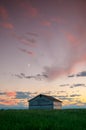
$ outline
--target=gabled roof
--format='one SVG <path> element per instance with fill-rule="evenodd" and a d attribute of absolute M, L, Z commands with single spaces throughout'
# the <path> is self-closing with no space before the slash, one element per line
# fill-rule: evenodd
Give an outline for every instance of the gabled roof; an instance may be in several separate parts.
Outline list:
<path fill-rule="evenodd" d="M 47 98 L 52 101 L 61 102 L 62 102 L 62 101 L 51 96 L 46 95 L 42 94 L 40 94 L 35 97 L 27 101 L 29 102 L 40 96 L 43 96 Z"/>

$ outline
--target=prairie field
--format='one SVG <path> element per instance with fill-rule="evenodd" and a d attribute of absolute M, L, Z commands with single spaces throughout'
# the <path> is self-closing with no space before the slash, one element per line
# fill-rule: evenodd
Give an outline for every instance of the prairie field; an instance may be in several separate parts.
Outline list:
<path fill-rule="evenodd" d="M 86 130 L 86 109 L 68 109 L 66 110 L 0 110 L 0 130 Z"/>

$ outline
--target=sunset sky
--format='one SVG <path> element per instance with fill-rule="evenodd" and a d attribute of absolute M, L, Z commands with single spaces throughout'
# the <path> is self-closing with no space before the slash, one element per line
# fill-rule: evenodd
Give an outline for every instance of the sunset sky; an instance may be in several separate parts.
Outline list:
<path fill-rule="evenodd" d="M 28 108 L 27 100 L 32 98 L 40 93 L 53 96 L 58 99 L 63 100 L 63 108 L 86 107 L 86 0 L 0 0 L 0 108 Z"/>

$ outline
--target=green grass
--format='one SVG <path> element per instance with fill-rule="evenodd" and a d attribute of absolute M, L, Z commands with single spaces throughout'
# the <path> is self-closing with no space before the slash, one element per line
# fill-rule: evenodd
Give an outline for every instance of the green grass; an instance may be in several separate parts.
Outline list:
<path fill-rule="evenodd" d="M 73 109 L 69 110 L 0 110 L 0 130 L 86 130 L 86 110 L 84 109 Z"/>

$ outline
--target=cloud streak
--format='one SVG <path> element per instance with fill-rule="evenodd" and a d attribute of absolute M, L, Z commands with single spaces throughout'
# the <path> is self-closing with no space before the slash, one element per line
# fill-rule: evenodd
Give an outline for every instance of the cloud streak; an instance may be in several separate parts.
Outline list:
<path fill-rule="evenodd" d="M 42 80 L 48 78 L 48 76 L 44 74 L 29 75 L 29 77 L 27 74 L 27 76 L 23 73 L 19 74 L 15 74 L 14 76 L 20 79 L 29 79 Z"/>
<path fill-rule="evenodd" d="M 5 92 L 7 91 L 3 92 L 0 92 L 0 106 L 3 106 L 3 108 L 9 107 L 7 108 L 12 107 L 12 108 L 23 107 L 21 108 L 25 107 L 25 105 L 27 101 L 27 99 L 31 98 L 32 97 L 32 93 L 30 92 L 14 91 L 16 92 L 13 91 L 9 92 L 11 91 Z"/>
<path fill-rule="evenodd" d="M 85 84 L 81 84 L 77 83 L 79 84 L 74 84 L 71 86 L 69 87 L 71 88 L 82 87 L 86 87 L 86 85 Z"/>
<path fill-rule="evenodd" d="M 28 51 L 25 49 L 19 48 L 20 51 L 32 56 L 34 56 L 34 52 L 30 51 Z"/>
<path fill-rule="evenodd" d="M 86 55 L 85 48 L 86 50 L 86 45 L 85 40 L 86 42 L 86 37 L 81 36 L 77 35 L 79 36 L 77 37 L 73 35 L 71 34 L 73 33 L 63 33 L 63 34 L 65 37 L 64 45 L 63 43 L 57 43 L 59 44 L 54 43 L 52 47 L 52 45 L 49 45 L 48 52 L 52 53 L 50 54 L 52 58 L 52 65 L 50 66 L 44 66 L 44 73 L 48 75 L 49 79 L 50 80 L 54 80 L 63 75 L 72 75 L 70 74 L 76 72 L 76 71 L 75 67 L 80 63 L 86 63 Z M 86 33 L 86 31 L 84 30 L 85 32 L 83 33 Z M 83 41 L 83 45 L 82 43 Z M 83 76 L 85 76 L 84 74 Z"/>
<path fill-rule="evenodd" d="M 14 25 L 10 23 L 6 22 L 2 22 L 4 23 L 0 23 L 0 25 L 4 28 L 12 30 L 14 27 Z"/>
<path fill-rule="evenodd" d="M 9 19 L 8 18 L 8 13 L 7 9 L 3 6 L 0 6 L 0 15 L 3 20 Z"/>
<path fill-rule="evenodd" d="M 21 43 L 25 45 L 27 45 L 31 47 L 35 47 L 36 45 L 36 40 L 33 38 L 28 38 L 24 36 L 21 36 L 17 35 L 15 32 L 11 35 L 14 37 Z"/>
<path fill-rule="evenodd" d="M 86 71 L 83 71 L 77 74 L 75 75 L 78 77 L 86 77 Z"/>
<path fill-rule="evenodd" d="M 50 21 L 46 20 L 44 21 L 43 22 L 42 20 L 41 25 L 45 26 L 50 27 L 52 23 Z"/>

